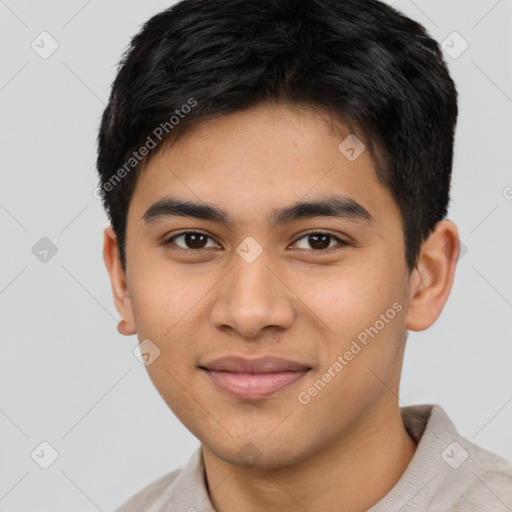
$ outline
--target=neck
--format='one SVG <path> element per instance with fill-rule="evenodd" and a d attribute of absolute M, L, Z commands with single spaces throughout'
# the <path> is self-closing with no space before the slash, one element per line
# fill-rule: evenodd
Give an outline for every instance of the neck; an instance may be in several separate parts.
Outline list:
<path fill-rule="evenodd" d="M 415 453 L 416 445 L 405 429 L 401 419 L 398 404 L 388 405 L 380 411 L 373 411 L 335 442 L 314 455 L 291 466 L 271 470 L 243 467 L 226 462 L 215 455 L 203 443 L 202 450 L 210 497 L 216 512 L 228 512 L 234 510 L 243 510 L 247 512 L 290 512 L 302 509 L 310 511 L 337 509 L 342 502 L 344 512 L 364 512 L 385 496 L 398 481 Z"/>

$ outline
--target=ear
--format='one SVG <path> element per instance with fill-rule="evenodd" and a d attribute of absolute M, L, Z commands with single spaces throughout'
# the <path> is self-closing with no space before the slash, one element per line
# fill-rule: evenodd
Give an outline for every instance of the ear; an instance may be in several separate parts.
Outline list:
<path fill-rule="evenodd" d="M 437 223 L 434 230 L 427 239 L 423 242 L 417 264 L 411 273 L 409 284 L 410 304 L 406 319 L 406 329 L 414 331 L 422 331 L 431 326 L 438 318 L 447 300 L 452 287 L 456 267 L 460 251 L 460 243 L 457 226 L 451 221 L 444 220 Z"/>
<path fill-rule="evenodd" d="M 121 334 L 129 335 L 135 334 L 136 330 L 132 307 L 131 296 L 128 286 L 125 273 L 122 267 L 119 254 L 119 249 L 117 241 L 117 237 L 112 227 L 109 226 L 104 229 L 104 237 L 103 258 L 110 278 L 114 302 L 117 309 L 124 321 L 120 323 L 118 329 Z"/>

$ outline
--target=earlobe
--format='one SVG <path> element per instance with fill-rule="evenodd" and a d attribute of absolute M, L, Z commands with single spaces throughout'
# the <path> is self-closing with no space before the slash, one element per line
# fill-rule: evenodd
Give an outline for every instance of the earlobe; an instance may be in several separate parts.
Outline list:
<path fill-rule="evenodd" d="M 131 328 L 127 322 L 125 321 L 127 320 L 121 320 L 118 324 L 117 329 L 119 333 L 126 336 L 135 334 L 136 332 L 135 328 Z"/>
<path fill-rule="evenodd" d="M 104 238 L 103 257 L 110 278 L 114 302 L 117 309 L 123 319 L 118 325 L 118 332 L 124 335 L 131 335 L 136 333 L 136 330 L 132 308 L 131 296 L 128 287 L 125 273 L 122 267 L 119 255 L 117 237 L 112 227 L 109 226 L 104 229 Z"/>
<path fill-rule="evenodd" d="M 447 300 L 452 287 L 455 271 L 460 250 L 460 244 L 457 227 L 452 221 L 445 220 L 438 222 L 432 233 L 423 243 L 416 267 L 411 274 L 409 285 L 410 302 L 406 320 L 406 329 L 417 331 L 425 330 L 432 325 L 439 316 Z"/>

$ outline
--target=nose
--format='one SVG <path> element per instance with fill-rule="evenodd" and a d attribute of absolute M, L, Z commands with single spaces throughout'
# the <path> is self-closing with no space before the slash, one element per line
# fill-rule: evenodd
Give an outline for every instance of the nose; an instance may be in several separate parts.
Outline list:
<path fill-rule="evenodd" d="M 215 289 L 216 293 L 213 306 L 210 312 L 211 320 L 217 328 L 232 329 L 245 338 L 256 338 L 263 329 L 272 327 L 280 330 L 288 328 L 292 325 L 297 311 L 294 306 L 294 295 L 283 279 L 268 261 L 264 252 L 256 260 L 250 263 L 237 255 L 234 256 L 234 267 L 221 281 Z"/>

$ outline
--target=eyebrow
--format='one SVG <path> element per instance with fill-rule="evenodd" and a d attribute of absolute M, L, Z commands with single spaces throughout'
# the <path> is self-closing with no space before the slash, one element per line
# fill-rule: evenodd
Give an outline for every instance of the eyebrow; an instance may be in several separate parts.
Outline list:
<path fill-rule="evenodd" d="M 323 216 L 348 219 L 358 221 L 363 221 L 369 224 L 373 222 L 373 217 L 367 209 L 350 197 L 341 195 L 335 195 L 328 197 L 314 200 L 300 201 L 291 205 L 272 211 L 269 218 L 269 223 L 271 227 L 286 225 L 298 220 L 319 217 Z M 162 219 L 176 216 L 192 218 L 215 222 L 232 229 L 235 224 L 233 217 L 226 211 L 218 207 L 205 203 L 198 203 L 166 196 L 150 206 L 143 215 L 142 219 L 149 224 Z"/>

